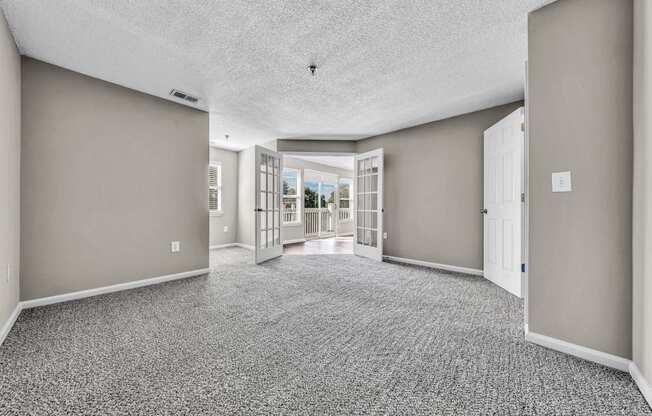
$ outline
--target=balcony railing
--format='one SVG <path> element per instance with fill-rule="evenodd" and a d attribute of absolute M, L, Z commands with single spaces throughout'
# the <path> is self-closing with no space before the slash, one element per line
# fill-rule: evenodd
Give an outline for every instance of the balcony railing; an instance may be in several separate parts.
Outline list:
<path fill-rule="evenodd" d="M 351 209 L 349 208 L 341 208 L 338 210 L 339 220 L 340 222 L 352 220 L 351 213 Z"/>
<path fill-rule="evenodd" d="M 296 211 L 292 211 L 284 210 L 283 213 L 283 222 L 285 223 L 298 222 L 297 212 Z"/>
<path fill-rule="evenodd" d="M 303 210 L 304 234 L 305 238 L 316 238 L 322 236 L 334 235 L 336 231 L 335 217 L 331 211 L 327 208 L 307 208 Z M 336 210 L 338 211 L 337 217 L 339 222 L 346 222 L 352 219 L 350 208 Z M 283 211 L 283 221 L 286 223 L 297 222 L 297 211 L 286 211 Z"/>
<path fill-rule="evenodd" d="M 320 231 L 319 222 L 320 211 L 324 210 L 328 212 L 328 208 L 305 208 L 304 211 L 304 234 L 305 238 L 309 238 L 318 236 Z"/>

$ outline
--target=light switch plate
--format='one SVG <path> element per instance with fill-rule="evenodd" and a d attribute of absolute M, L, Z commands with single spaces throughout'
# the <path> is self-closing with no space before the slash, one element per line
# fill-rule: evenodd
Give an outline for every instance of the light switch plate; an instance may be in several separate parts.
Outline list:
<path fill-rule="evenodd" d="M 170 246 L 171 248 L 171 252 L 174 253 L 179 252 L 180 250 L 180 242 L 178 241 L 172 241 Z"/>
<path fill-rule="evenodd" d="M 571 174 L 570 170 L 563 172 L 556 172 L 552 173 L 552 192 L 558 193 L 559 192 L 572 192 Z"/>
<path fill-rule="evenodd" d="M 228 226 L 224 226 L 223 228 L 223 232 L 227 233 L 228 231 Z"/>

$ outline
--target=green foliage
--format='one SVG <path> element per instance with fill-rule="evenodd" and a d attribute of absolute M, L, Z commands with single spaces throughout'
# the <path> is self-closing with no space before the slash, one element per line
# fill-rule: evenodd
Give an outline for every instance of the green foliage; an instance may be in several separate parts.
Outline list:
<path fill-rule="evenodd" d="M 318 208 L 318 193 L 307 187 L 304 190 L 304 202 L 305 208 Z"/>

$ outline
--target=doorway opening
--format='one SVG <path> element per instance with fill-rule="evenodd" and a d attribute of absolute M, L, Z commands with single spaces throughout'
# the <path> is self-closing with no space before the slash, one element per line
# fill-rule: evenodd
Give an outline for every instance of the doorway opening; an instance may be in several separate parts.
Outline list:
<path fill-rule="evenodd" d="M 354 155 L 327 155 L 283 154 L 282 193 L 283 225 L 282 232 L 284 247 L 284 254 L 295 255 L 338 254 L 352 254 L 354 229 L 353 210 Z"/>

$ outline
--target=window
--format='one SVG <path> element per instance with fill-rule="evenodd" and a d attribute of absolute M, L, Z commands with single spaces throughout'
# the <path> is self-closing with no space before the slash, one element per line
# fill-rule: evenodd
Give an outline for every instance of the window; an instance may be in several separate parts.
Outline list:
<path fill-rule="evenodd" d="M 209 195 L 209 210 L 212 215 L 220 215 L 222 212 L 222 173 L 221 164 L 213 162 L 210 162 L 208 173 Z"/>
<path fill-rule="evenodd" d="M 283 196 L 283 223 L 295 223 L 300 222 L 299 209 L 300 211 L 300 202 L 298 188 L 300 181 L 299 169 L 283 168 L 282 176 Z"/>
<path fill-rule="evenodd" d="M 318 182 L 306 180 L 304 183 L 304 204 L 305 208 L 319 208 L 319 202 L 318 198 L 319 194 L 319 184 Z"/>
<path fill-rule="evenodd" d="M 339 215 L 339 221 L 349 221 L 352 219 L 351 212 L 351 197 L 352 179 L 348 178 L 339 178 L 339 194 L 340 198 Z"/>

